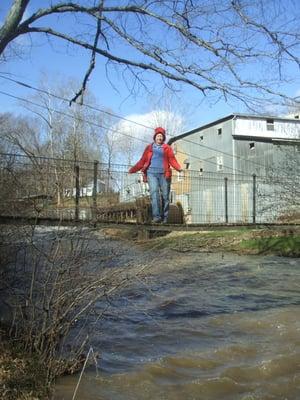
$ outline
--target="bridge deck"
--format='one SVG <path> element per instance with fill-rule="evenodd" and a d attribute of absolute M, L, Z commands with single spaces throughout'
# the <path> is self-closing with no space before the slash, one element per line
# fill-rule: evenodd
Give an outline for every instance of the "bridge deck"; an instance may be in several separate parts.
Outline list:
<path fill-rule="evenodd" d="M 111 228 L 126 229 L 135 227 L 141 230 L 154 231 L 196 231 L 219 230 L 223 230 L 243 228 L 248 229 L 293 229 L 300 230 L 300 223 L 250 223 L 242 224 L 238 223 L 200 224 L 153 224 L 130 222 L 97 221 L 95 222 L 87 220 L 81 220 L 77 221 L 65 219 L 45 218 L 31 218 L 11 216 L 0 216 L 0 224 L 40 225 L 53 226 L 89 226 L 101 228 Z"/>

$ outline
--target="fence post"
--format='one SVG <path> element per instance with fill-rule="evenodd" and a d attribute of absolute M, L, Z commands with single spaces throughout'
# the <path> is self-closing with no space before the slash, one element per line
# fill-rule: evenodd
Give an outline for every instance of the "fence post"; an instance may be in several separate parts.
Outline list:
<path fill-rule="evenodd" d="M 79 202 L 80 192 L 79 175 L 79 165 L 76 165 L 75 168 L 75 184 L 76 188 L 75 203 L 75 220 L 76 222 L 79 221 Z"/>
<path fill-rule="evenodd" d="M 225 222 L 228 223 L 228 178 L 226 177 L 225 176 L 224 181 L 225 185 L 224 186 L 225 194 L 224 192 L 225 196 Z"/>
<path fill-rule="evenodd" d="M 94 160 L 93 180 L 93 191 L 92 195 L 93 199 L 92 212 L 92 220 L 94 223 L 96 222 L 97 212 L 96 213 L 97 207 L 97 196 L 98 170 L 98 166 L 99 162 L 96 160 Z"/>
<path fill-rule="evenodd" d="M 253 205 L 252 210 L 253 208 L 252 218 L 252 222 L 255 223 L 256 223 L 256 176 L 257 175 L 253 174 L 253 188 L 252 192 L 253 196 Z"/>

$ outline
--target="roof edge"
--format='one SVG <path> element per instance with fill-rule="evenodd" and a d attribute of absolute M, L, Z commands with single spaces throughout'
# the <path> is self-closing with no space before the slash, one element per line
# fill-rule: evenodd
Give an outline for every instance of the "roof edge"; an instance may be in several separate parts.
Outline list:
<path fill-rule="evenodd" d="M 174 142 L 192 134 L 208 128 L 222 122 L 232 119 L 237 115 L 235 114 L 231 114 L 219 119 L 212 122 L 199 127 L 195 128 L 180 135 L 176 136 L 172 138 L 168 141 L 168 145 L 169 144 L 175 143 Z"/>
<path fill-rule="evenodd" d="M 205 129 L 209 128 L 213 126 L 231 119 L 239 118 L 266 119 L 271 119 L 278 120 L 295 122 L 299 122 L 300 124 L 300 119 L 288 117 L 284 117 L 268 115 L 255 115 L 247 114 L 235 113 L 226 116 L 214 121 L 191 130 L 183 133 L 177 136 L 171 138 L 168 142 L 170 145 L 178 140 L 197 132 L 200 132 Z"/>

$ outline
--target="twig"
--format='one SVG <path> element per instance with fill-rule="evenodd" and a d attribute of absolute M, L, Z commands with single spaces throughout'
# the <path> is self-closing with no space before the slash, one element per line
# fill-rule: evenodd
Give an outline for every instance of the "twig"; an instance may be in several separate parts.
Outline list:
<path fill-rule="evenodd" d="M 76 395 L 82 378 L 83 374 L 87 364 L 87 362 L 91 353 L 93 353 L 95 362 L 96 362 L 96 360 L 93 349 L 91 346 L 90 348 L 87 355 L 82 369 L 80 375 L 73 395 L 72 400 L 75 400 Z"/>

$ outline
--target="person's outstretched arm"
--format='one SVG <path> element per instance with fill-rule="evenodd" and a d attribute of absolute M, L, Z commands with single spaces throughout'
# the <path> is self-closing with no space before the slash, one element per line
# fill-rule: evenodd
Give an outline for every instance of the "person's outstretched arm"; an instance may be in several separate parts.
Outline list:
<path fill-rule="evenodd" d="M 175 156 L 172 148 L 170 146 L 169 149 L 168 156 L 170 165 L 175 169 L 180 172 L 182 171 L 182 167 L 181 166 L 178 162 Z"/>
<path fill-rule="evenodd" d="M 130 173 L 134 173 L 140 170 L 142 170 L 147 160 L 147 155 L 149 144 L 145 149 L 141 158 L 135 165 L 130 168 L 128 172 Z"/>

